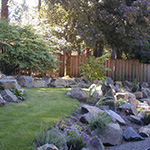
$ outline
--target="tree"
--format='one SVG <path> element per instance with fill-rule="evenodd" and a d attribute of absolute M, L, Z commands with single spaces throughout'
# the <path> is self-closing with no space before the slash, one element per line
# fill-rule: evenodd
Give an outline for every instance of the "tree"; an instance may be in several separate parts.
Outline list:
<path fill-rule="evenodd" d="M 34 33 L 35 32 L 28 27 L 24 27 L 22 28 L 18 26 L 14 26 L 9 24 L 5 21 L 0 21 L 0 46 L 2 53 L 0 56 L 0 71 L 1 71 L 6 74 L 9 75 L 19 70 L 27 70 L 31 73 L 32 72 L 41 71 L 39 72 L 45 73 L 50 70 L 57 68 L 57 60 L 53 54 L 53 50 L 48 42 L 42 39 L 42 37 Z"/>
<path fill-rule="evenodd" d="M 1 8 L 2 6 L 1 11 L 1 18 L 6 19 L 8 19 L 8 0 L 1 0 Z"/>
<path fill-rule="evenodd" d="M 120 58 L 123 51 L 127 57 L 130 58 L 130 55 L 133 54 L 132 45 L 137 44 L 144 46 L 149 37 L 150 31 L 150 12 L 149 10 L 150 0 L 137 1 L 131 0 L 81 0 L 75 0 L 77 1 L 72 0 L 68 1 L 68 0 L 54 0 L 47 4 L 51 7 L 57 5 L 67 13 L 67 28 L 69 25 L 72 37 L 73 38 L 79 36 L 81 40 L 85 42 L 89 47 L 95 48 L 95 45 L 104 45 L 108 44 L 111 48 L 116 50 L 117 54 L 117 58 Z M 57 12 L 57 8 L 55 6 L 55 12 Z M 59 24 L 62 22 L 60 20 Z"/>

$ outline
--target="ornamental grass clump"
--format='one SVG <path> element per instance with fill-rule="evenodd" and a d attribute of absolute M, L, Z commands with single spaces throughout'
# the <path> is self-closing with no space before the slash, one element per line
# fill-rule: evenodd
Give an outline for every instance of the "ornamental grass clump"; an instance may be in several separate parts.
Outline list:
<path fill-rule="evenodd" d="M 105 114 L 103 113 L 99 113 L 97 117 L 95 117 L 91 120 L 89 124 L 89 128 L 92 130 L 97 130 L 95 129 L 102 131 L 100 132 L 104 132 L 106 128 L 107 124 L 109 124 L 111 122 L 111 118 Z"/>

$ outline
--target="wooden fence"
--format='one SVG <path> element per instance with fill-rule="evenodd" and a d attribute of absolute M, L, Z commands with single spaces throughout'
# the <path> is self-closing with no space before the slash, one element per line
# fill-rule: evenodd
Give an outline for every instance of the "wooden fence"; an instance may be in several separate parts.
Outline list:
<path fill-rule="evenodd" d="M 105 66 L 111 69 L 111 71 L 108 71 L 106 75 L 109 77 L 110 77 L 115 80 L 125 80 L 134 81 L 136 78 L 136 81 L 141 82 L 150 82 L 150 64 L 143 64 L 138 61 L 140 60 L 132 60 L 114 59 L 110 59 L 104 63 Z M 82 63 L 85 63 L 85 56 L 71 56 L 71 63 L 70 65 L 71 73 L 70 75 L 74 77 L 80 77 L 79 66 L 81 66 Z M 59 71 L 59 76 L 64 76 L 65 72 L 65 56 L 61 55 L 59 57 L 60 62 L 61 60 L 61 65 Z"/>

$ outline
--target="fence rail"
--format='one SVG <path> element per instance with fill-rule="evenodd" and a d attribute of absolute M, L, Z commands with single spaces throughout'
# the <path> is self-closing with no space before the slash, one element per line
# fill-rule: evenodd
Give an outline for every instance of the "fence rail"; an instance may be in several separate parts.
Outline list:
<path fill-rule="evenodd" d="M 103 64 L 110 69 L 112 70 L 110 71 L 108 71 L 106 75 L 109 77 L 110 77 L 115 80 L 125 80 L 134 81 L 136 78 L 136 81 L 141 82 L 150 82 L 150 64 L 143 64 L 138 61 L 140 60 L 130 60 L 116 59 L 112 59 L 110 58 Z M 71 70 L 70 75 L 76 77 L 80 77 L 79 66 L 81 66 L 82 63 L 85 63 L 85 56 L 71 56 L 71 61 L 70 68 Z M 64 55 L 60 55 L 59 58 L 59 59 L 61 62 L 60 68 L 59 71 L 59 76 L 64 76 L 65 72 L 65 65 L 66 59 Z"/>

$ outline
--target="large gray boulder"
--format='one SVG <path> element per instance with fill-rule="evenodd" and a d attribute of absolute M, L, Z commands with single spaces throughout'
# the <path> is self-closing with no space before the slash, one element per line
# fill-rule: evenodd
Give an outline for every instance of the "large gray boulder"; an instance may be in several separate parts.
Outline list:
<path fill-rule="evenodd" d="M 81 122 L 85 124 L 87 124 L 91 122 L 91 120 L 97 117 L 98 117 L 98 114 L 89 112 L 90 113 L 87 113 L 81 116 L 80 121 Z M 99 117 L 100 117 L 101 116 L 99 116 Z"/>
<path fill-rule="evenodd" d="M 137 133 L 136 132 L 132 127 L 128 127 L 127 130 L 126 128 L 123 134 L 124 139 L 127 141 L 135 141 L 144 140 L 144 138 Z"/>
<path fill-rule="evenodd" d="M 0 93 L 5 101 L 10 102 L 17 102 L 18 99 L 15 94 L 13 94 L 10 90 L 6 89 L 0 92 Z"/>
<path fill-rule="evenodd" d="M 96 114 L 100 113 L 104 113 L 104 111 L 95 106 L 92 106 L 85 104 L 83 105 L 82 105 L 81 109 L 81 113 L 89 113 L 87 112 L 94 113 L 98 113 Z"/>
<path fill-rule="evenodd" d="M 123 112 L 127 112 L 125 113 L 129 114 L 137 115 L 138 112 L 136 108 L 133 104 L 125 104 L 121 105 L 118 109 L 122 111 Z"/>
<path fill-rule="evenodd" d="M 73 88 L 66 94 L 69 96 L 70 96 L 75 99 L 83 101 L 87 99 L 88 97 L 89 99 L 89 94 L 85 91 L 78 87 L 74 88 Z"/>
<path fill-rule="evenodd" d="M 34 80 L 33 88 L 34 87 L 40 88 L 43 87 L 47 87 L 47 85 L 46 81 L 42 80 Z"/>
<path fill-rule="evenodd" d="M 16 88 L 17 89 L 21 89 L 21 87 L 18 83 L 16 79 L 0 79 L 0 82 L 4 85 L 4 89 L 11 89 Z"/>
<path fill-rule="evenodd" d="M 101 90 L 102 88 L 103 98 L 103 103 L 104 105 L 108 105 L 110 109 L 115 110 L 116 109 L 115 104 L 115 99 L 113 91 L 110 85 L 106 84 L 103 84 Z"/>
<path fill-rule="evenodd" d="M 150 88 L 142 88 L 143 98 L 147 98 L 150 97 Z"/>
<path fill-rule="evenodd" d="M 51 144 L 48 144 L 48 143 L 36 149 L 39 150 L 59 150 L 55 145 Z"/>
<path fill-rule="evenodd" d="M 54 81 L 53 85 L 56 87 L 67 87 L 67 82 L 64 80 L 66 79 L 58 78 Z"/>
<path fill-rule="evenodd" d="M 96 136 L 95 135 L 92 139 L 91 138 L 88 146 L 88 150 L 105 150 L 104 146 L 100 139 Z"/>
<path fill-rule="evenodd" d="M 98 130 L 95 131 L 91 134 L 96 134 L 100 139 L 104 145 L 110 145 L 108 146 L 112 145 L 112 146 L 116 145 L 120 145 L 122 141 L 122 133 L 123 135 L 122 129 L 121 129 L 119 124 L 111 123 L 109 124 L 108 124 L 104 132 L 102 132 Z"/>
<path fill-rule="evenodd" d="M 113 121 L 117 122 L 122 125 L 126 125 L 126 123 L 124 119 L 118 114 L 115 112 L 111 110 L 105 110 L 106 113 L 111 117 Z"/>
<path fill-rule="evenodd" d="M 33 87 L 34 82 L 34 78 L 31 76 L 21 76 L 17 78 L 17 80 L 19 84 L 20 85 L 24 87 Z"/>
<path fill-rule="evenodd" d="M 0 106 L 2 106 L 6 104 L 6 102 L 1 95 L 0 93 Z"/>
<path fill-rule="evenodd" d="M 149 136 L 150 136 L 150 123 L 149 125 L 142 127 L 139 129 L 139 134 L 144 133 Z"/>

